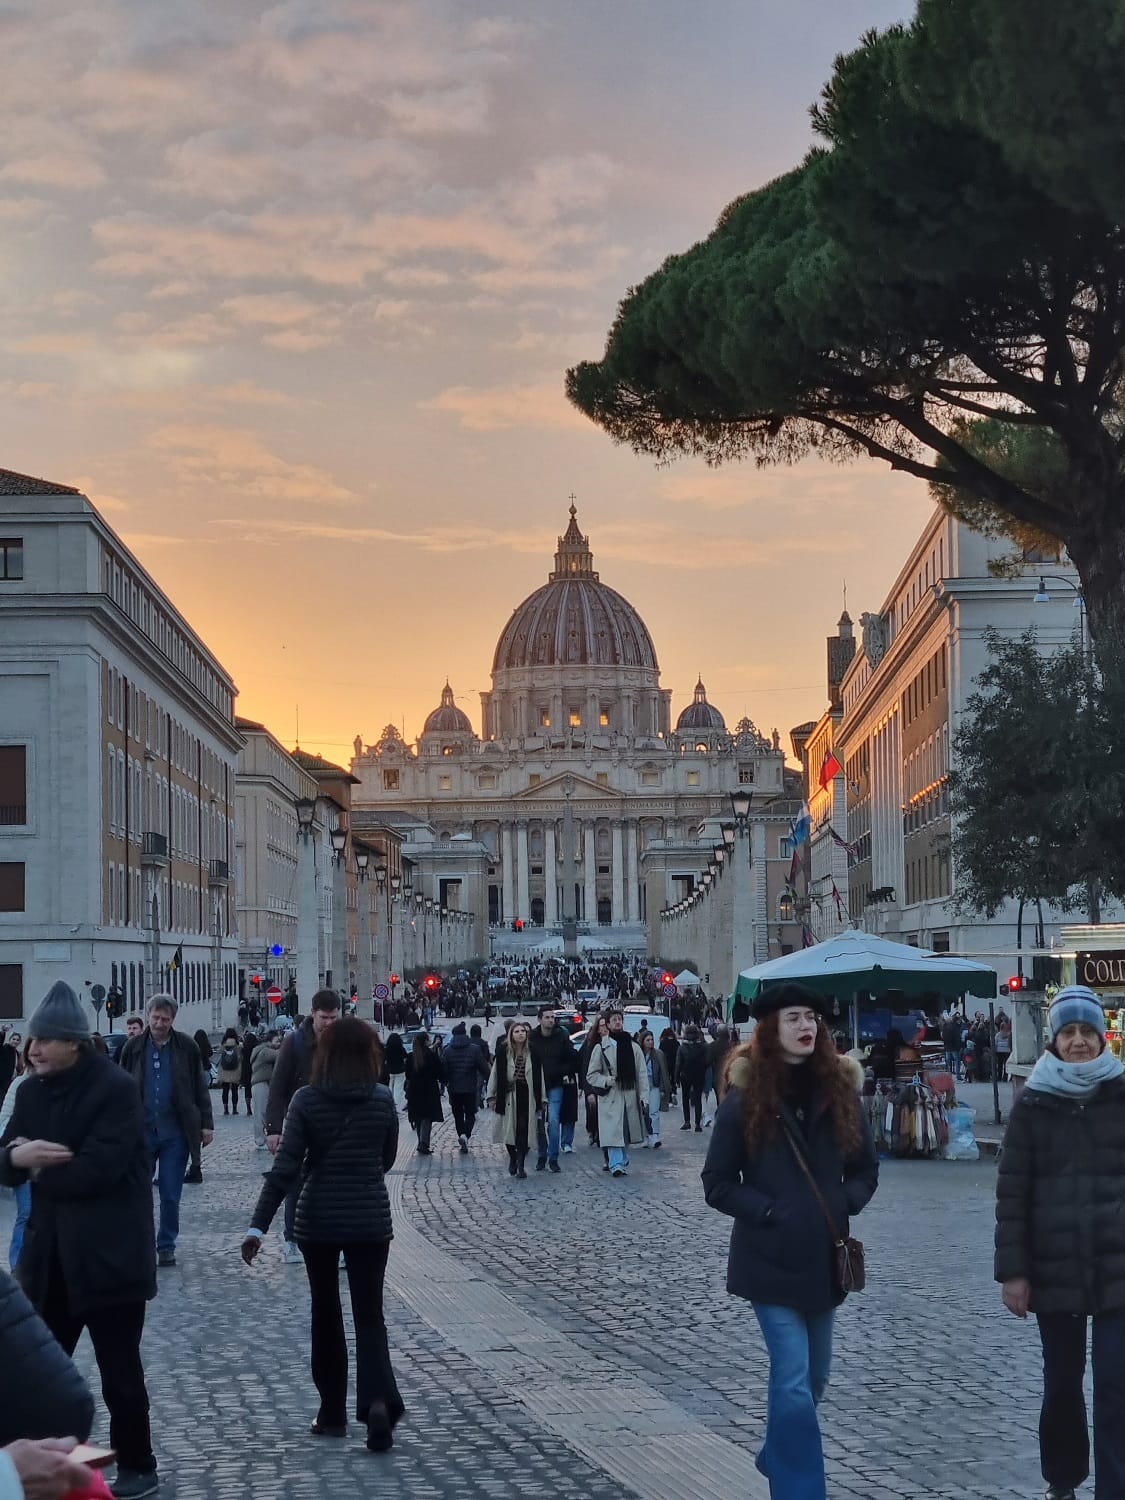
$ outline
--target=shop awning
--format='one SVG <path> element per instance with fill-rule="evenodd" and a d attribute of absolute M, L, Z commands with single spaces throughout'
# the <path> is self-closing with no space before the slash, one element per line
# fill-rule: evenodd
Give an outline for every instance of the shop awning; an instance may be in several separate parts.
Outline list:
<path fill-rule="evenodd" d="M 740 972 L 733 998 L 751 1002 L 764 989 L 797 982 L 817 992 L 848 1000 L 861 991 L 878 998 L 894 990 L 914 999 L 931 993 L 949 999 L 965 994 L 987 999 L 997 995 L 997 973 L 988 965 L 895 942 L 853 929 L 812 946 Z"/>

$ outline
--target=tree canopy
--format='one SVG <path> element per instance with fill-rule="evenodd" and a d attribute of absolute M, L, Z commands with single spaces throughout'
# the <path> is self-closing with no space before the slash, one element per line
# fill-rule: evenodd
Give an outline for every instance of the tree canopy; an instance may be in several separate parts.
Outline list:
<path fill-rule="evenodd" d="M 1096 920 L 1099 891 L 1125 895 L 1125 826 L 1120 773 L 1115 768 L 1116 749 L 1123 737 L 1082 643 L 1044 653 L 1033 630 L 1011 640 L 991 631 L 985 638 L 991 659 L 967 701 L 955 743 L 955 766 L 950 778 L 953 853 L 957 874 L 954 904 L 960 910 L 981 910 L 991 917 L 1008 897 L 1031 903 L 1040 898 L 1066 910 L 1092 906 L 1091 919 Z"/>
<path fill-rule="evenodd" d="M 1045 534 L 1064 543 L 1078 568 L 1103 671 L 1125 690 L 1125 94 L 1125 0 L 920 0 L 913 24 L 866 35 L 855 51 L 839 58 L 812 116 L 819 143 L 796 169 L 728 205 L 708 239 L 673 257 L 622 300 L 601 361 L 568 372 L 568 395 L 615 439 L 659 458 L 694 453 L 714 462 L 753 455 L 759 462 L 793 461 L 812 451 L 839 460 L 869 454 L 934 485 L 943 502 L 975 524 L 1025 540 Z"/>

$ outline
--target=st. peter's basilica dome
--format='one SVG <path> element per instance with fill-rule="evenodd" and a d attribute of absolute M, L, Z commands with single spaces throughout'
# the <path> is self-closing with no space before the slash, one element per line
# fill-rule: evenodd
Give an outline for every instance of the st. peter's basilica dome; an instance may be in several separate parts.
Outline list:
<path fill-rule="evenodd" d="M 623 596 L 599 580 L 586 537 L 578 530 L 575 506 L 571 505 L 569 528 L 560 540 L 550 580 L 517 606 L 500 636 L 494 656 L 493 671 L 550 666 L 609 666 L 639 668 L 659 672 L 653 640 L 636 610 Z"/>
<path fill-rule="evenodd" d="M 428 715 L 424 725 L 423 734 L 438 734 L 473 735 L 472 725 L 467 715 L 455 703 L 453 691 L 448 680 L 442 692 L 440 705 Z"/>
<path fill-rule="evenodd" d="M 708 702 L 705 688 L 701 679 L 697 681 L 692 703 L 686 706 L 679 716 L 676 725 L 677 733 L 712 732 L 725 732 L 725 719 L 720 711 Z"/>

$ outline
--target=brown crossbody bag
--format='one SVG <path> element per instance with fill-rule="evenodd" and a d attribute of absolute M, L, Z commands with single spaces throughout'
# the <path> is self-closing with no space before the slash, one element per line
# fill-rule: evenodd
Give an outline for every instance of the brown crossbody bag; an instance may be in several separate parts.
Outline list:
<path fill-rule="evenodd" d="M 836 1288 L 845 1298 L 849 1293 L 863 1291 L 866 1282 L 865 1255 L 863 1243 L 854 1238 L 841 1236 L 829 1207 L 814 1178 L 804 1153 L 787 1125 L 782 1122 L 790 1147 L 810 1187 L 828 1226 L 833 1241 L 833 1269 Z"/>

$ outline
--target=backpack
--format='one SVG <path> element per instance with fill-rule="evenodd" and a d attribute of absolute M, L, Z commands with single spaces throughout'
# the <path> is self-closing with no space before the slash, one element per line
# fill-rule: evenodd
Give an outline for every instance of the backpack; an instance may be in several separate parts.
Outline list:
<path fill-rule="evenodd" d="M 239 1066 L 239 1059 L 237 1049 L 233 1044 L 229 1043 L 222 1048 L 220 1059 L 220 1067 L 226 1071 L 232 1071 Z"/>

